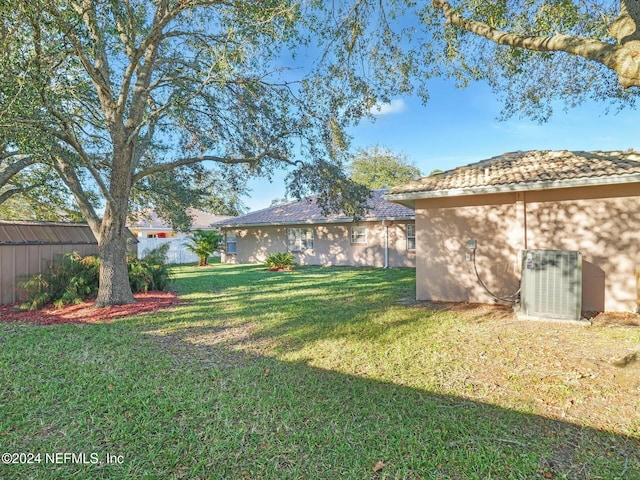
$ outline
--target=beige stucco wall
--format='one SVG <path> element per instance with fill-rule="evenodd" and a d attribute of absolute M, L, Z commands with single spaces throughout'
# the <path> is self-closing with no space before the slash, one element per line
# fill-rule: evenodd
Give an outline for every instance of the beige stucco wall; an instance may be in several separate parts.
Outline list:
<path fill-rule="evenodd" d="M 262 263 L 269 253 L 288 251 L 287 242 L 287 228 L 314 228 L 314 249 L 301 252 L 293 252 L 297 263 L 304 265 L 347 266 L 367 266 L 384 267 L 385 228 L 388 228 L 389 236 L 388 263 L 390 267 L 415 267 L 415 252 L 406 250 L 406 224 L 411 222 L 389 222 L 388 227 L 379 222 L 363 222 L 358 225 L 367 226 L 367 245 L 351 244 L 350 240 L 351 224 L 336 224 L 276 226 L 252 227 L 236 229 L 225 229 L 226 232 L 236 232 L 236 255 L 222 254 L 222 261 L 228 263 Z"/>
<path fill-rule="evenodd" d="M 640 264 L 640 184 L 636 184 L 483 195 L 441 199 L 416 200 L 417 262 L 417 298 L 421 300 L 463 301 L 488 303 L 493 300 L 480 288 L 473 270 L 473 264 L 465 259 L 468 239 L 477 240 L 477 264 L 481 278 L 494 293 L 504 295 L 514 292 L 519 285 L 521 251 L 525 249 L 549 249 L 580 250 L 583 255 L 583 310 L 627 311 L 636 309 L 637 290 L 635 270 Z"/>

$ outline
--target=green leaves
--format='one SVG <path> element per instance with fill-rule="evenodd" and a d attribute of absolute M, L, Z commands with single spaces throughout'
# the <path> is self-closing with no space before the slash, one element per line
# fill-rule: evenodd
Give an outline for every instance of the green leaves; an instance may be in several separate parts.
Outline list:
<path fill-rule="evenodd" d="M 317 160 L 317 161 L 303 164 L 288 175 L 287 179 L 289 192 L 299 200 L 306 197 L 310 197 L 314 192 L 319 192 L 316 198 L 317 203 L 325 214 L 336 212 L 342 212 L 347 216 L 353 217 L 356 221 L 366 213 L 367 205 L 371 193 L 368 188 L 349 179 L 338 166 L 325 161 Z"/>
<path fill-rule="evenodd" d="M 275 252 L 267 255 L 265 262 L 265 265 L 271 270 L 292 270 L 295 265 L 293 253 L 289 252 Z"/>
<path fill-rule="evenodd" d="M 222 239 L 222 235 L 216 231 L 206 231 L 199 229 L 193 232 L 189 243 L 183 244 L 185 248 L 199 257 L 199 266 L 204 266 L 208 264 L 208 258 L 217 250 Z"/>
<path fill-rule="evenodd" d="M 389 188 L 416 179 L 422 175 L 420 170 L 414 165 L 408 161 L 405 155 L 398 154 L 376 145 L 377 146 L 359 150 L 355 155 L 348 167 L 348 171 L 350 175 L 350 179 L 359 184 L 364 185 L 371 189 L 376 189 Z"/>

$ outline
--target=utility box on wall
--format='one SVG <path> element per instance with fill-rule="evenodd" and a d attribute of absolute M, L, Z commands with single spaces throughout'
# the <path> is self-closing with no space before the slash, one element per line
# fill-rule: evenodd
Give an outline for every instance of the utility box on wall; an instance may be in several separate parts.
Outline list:
<path fill-rule="evenodd" d="M 582 303 L 582 256 L 580 251 L 552 250 L 525 250 L 523 254 L 523 259 L 521 285 L 521 312 L 530 317 L 546 318 L 566 320 L 580 320 Z"/>

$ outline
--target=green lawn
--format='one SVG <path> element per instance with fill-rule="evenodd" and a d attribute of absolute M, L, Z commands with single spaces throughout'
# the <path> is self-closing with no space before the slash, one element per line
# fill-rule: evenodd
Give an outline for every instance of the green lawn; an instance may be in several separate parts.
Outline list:
<path fill-rule="evenodd" d="M 174 267 L 175 286 L 186 303 L 170 311 L 99 324 L 44 326 L 0 323 L 0 452 L 40 454 L 40 463 L 0 465 L 0 479 L 338 479 L 396 478 L 401 479 L 524 479 L 547 478 L 588 479 L 640 479 L 638 420 L 618 429 L 601 427 L 598 419 L 568 422 L 538 415 L 524 384 L 519 394 L 515 377 L 508 397 L 494 397 L 464 380 L 463 371 L 471 372 L 464 344 L 450 340 L 467 328 L 458 314 L 402 305 L 402 300 L 414 296 L 414 270 L 301 267 L 292 273 L 272 273 L 259 266 L 218 265 L 208 268 Z M 637 330 L 592 332 L 596 341 L 640 342 Z M 548 394 L 557 400 L 562 393 L 552 384 Z M 74 453 L 76 457 L 50 456 L 55 453 Z"/>

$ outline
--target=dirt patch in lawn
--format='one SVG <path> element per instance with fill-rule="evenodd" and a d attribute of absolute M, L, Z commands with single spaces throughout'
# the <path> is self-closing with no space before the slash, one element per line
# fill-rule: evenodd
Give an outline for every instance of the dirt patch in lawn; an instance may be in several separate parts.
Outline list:
<path fill-rule="evenodd" d="M 95 309 L 93 301 L 58 309 L 51 307 L 34 311 L 17 311 L 17 304 L 7 305 L 0 305 L 0 322 L 23 322 L 44 325 L 51 325 L 71 323 L 95 323 L 106 322 L 116 319 L 154 312 L 172 307 L 180 302 L 179 298 L 173 292 L 154 292 L 139 293 L 135 294 L 136 303 Z"/>
<path fill-rule="evenodd" d="M 466 392 L 468 398 L 520 409 L 524 405 L 534 413 L 575 423 L 640 437 L 640 316 L 632 313 L 602 313 L 591 315 L 590 321 L 580 325 L 559 321 L 518 320 L 510 307 L 459 303 L 422 302 L 417 305 L 430 310 L 442 310 L 456 313 L 460 321 L 438 333 L 439 353 L 446 358 L 447 370 L 441 385 L 446 392 Z"/>

